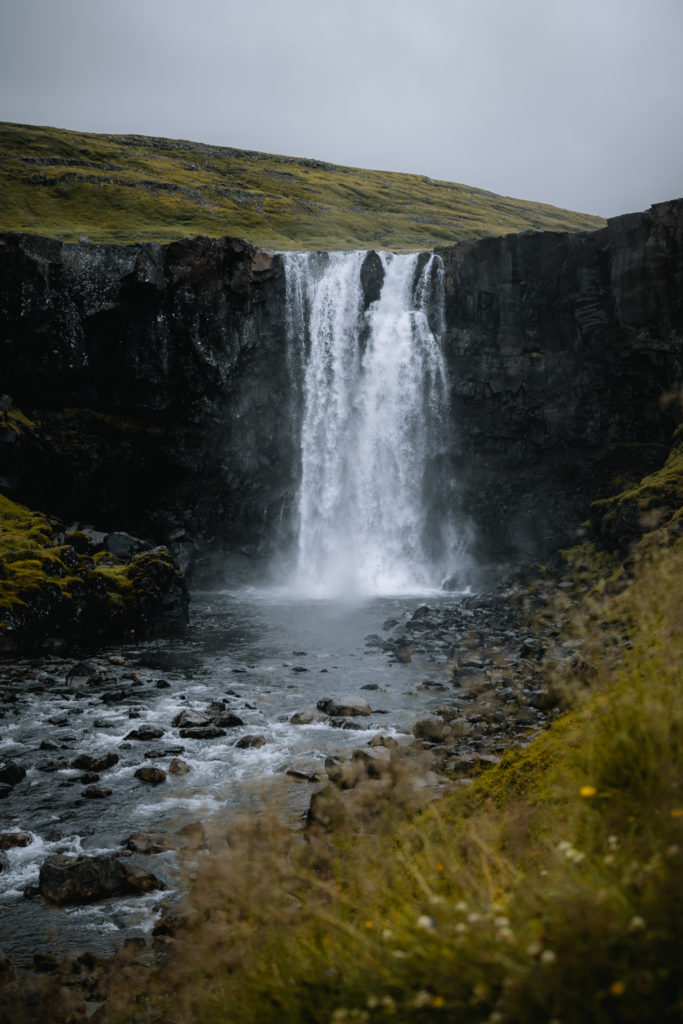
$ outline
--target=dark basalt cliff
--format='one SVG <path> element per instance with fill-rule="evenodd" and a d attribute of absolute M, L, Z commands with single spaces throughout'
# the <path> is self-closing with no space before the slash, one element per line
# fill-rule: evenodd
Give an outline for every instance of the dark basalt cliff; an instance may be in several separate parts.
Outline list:
<path fill-rule="evenodd" d="M 296 484 L 297 460 L 291 378 L 286 346 L 283 260 L 235 239 L 190 239 L 165 246 L 64 244 L 29 235 L 0 235 L 0 387 L 13 401 L 0 426 L 0 478 L 9 496 L 69 521 L 95 522 L 101 530 L 123 530 L 169 545 L 183 564 L 212 547 L 251 554 L 273 548 L 286 532 Z M 664 462 L 681 404 L 666 397 L 680 391 L 683 338 L 683 200 L 613 220 L 602 231 L 582 234 L 529 233 L 460 244 L 439 250 L 444 262 L 446 348 L 452 395 L 452 448 L 440 466 L 442 500 L 455 505 L 473 526 L 473 549 L 480 558 L 535 557 L 563 538 L 568 528 L 587 517 L 590 504 Z M 378 285 L 368 263 L 366 291 Z"/>
<path fill-rule="evenodd" d="M 170 546 L 182 564 L 209 545 L 254 551 L 291 489 L 292 437 L 285 421 L 289 388 L 284 345 L 284 281 L 281 261 L 236 239 L 192 239 L 168 245 L 105 246 L 86 243 L 65 244 L 37 237 L 0 235 L 0 387 L 28 417 L 28 423 L 7 424 L 0 471 L 6 490 L 14 497 L 68 520 L 95 522 L 101 530 L 122 528 Z"/>
<path fill-rule="evenodd" d="M 586 517 L 590 500 L 620 491 L 624 484 L 661 465 L 670 447 L 673 428 L 680 419 L 680 394 L 683 366 L 683 200 L 656 205 L 647 212 L 612 219 L 604 230 L 585 234 L 525 233 L 438 249 L 444 261 L 446 300 L 446 350 L 452 391 L 452 499 L 474 523 L 482 556 L 536 556 L 563 541 L 566 531 Z"/>

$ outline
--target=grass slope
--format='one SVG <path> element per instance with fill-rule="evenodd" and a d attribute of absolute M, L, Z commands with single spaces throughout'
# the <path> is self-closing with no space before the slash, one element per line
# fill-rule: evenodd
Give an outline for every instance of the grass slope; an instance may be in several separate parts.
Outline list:
<path fill-rule="evenodd" d="M 219 1024 L 229 1021 L 287 1024 L 360 1024 L 439 1021 L 466 1024 L 599 1024 L 681 1021 L 683 1014 L 683 915 L 683 705 L 680 698 L 683 663 L 683 542 L 678 533 L 670 480 L 681 468 L 674 459 L 647 480 L 647 490 L 671 495 L 665 525 L 646 531 L 617 578 L 607 583 L 598 557 L 590 580 L 567 574 L 575 588 L 548 592 L 547 615 L 558 635 L 581 639 L 582 659 L 564 660 L 552 682 L 565 689 L 568 712 L 526 748 L 509 750 L 500 764 L 419 814 L 410 814 L 378 793 L 378 816 L 369 820 L 359 805 L 359 817 L 326 839 L 291 840 L 286 829 L 263 816 L 229 830 L 216 852 L 197 867 L 184 931 L 178 932 L 172 973 L 164 966 L 152 984 L 142 971 L 138 996 L 112 994 L 107 1008 L 112 1021 L 169 1019 L 189 1024 Z"/>
<path fill-rule="evenodd" d="M 590 231 L 604 225 L 603 219 L 498 195 L 484 190 L 409 174 L 357 169 L 310 160 L 162 138 L 89 134 L 45 127 L 0 123 L 0 230 L 43 234 L 73 242 L 83 235 L 96 242 L 168 241 L 194 235 L 245 237 L 258 246 L 279 250 L 376 248 L 392 250 L 416 250 L 473 238 L 530 230 Z"/>

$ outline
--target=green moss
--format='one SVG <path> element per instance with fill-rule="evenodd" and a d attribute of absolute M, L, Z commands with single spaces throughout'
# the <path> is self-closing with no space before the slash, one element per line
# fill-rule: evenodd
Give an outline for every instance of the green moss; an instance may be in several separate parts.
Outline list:
<path fill-rule="evenodd" d="M 644 531 L 655 526 L 664 524 L 683 508 L 683 436 L 679 430 L 676 435 L 674 448 L 661 469 L 644 477 L 637 485 L 629 487 L 613 497 L 595 501 L 591 507 L 593 514 L 606 520 L 607 525 L 627 509 L 637 510 L 642 522 Z"/>
<path fill-rule="evenodd" d="M 483 190 L 415 175 L 351 168 L 295 158 L 173 140 L 131 136 L 98 135 L 14 124 L 0 124 L 0 230 L 45 234 L 71 242 L 83 235 L 96 242 L 168 241 L 193 235 L 245 237 L 258 246 L 280 250 L 376 248 L 394 250 L 424 249 L 465 239 L 526 230 L 575 231 L 597 229 L 605 224 L 600 218 L 565 211 L 550 206 L 501 197 Z"/>
<path fill-rule="evenodd" d="M 85 631 L 89 639 L 130 629 L 144 629 L 155 624 L 157 600 L 169 578 L 180 574 L 165 551 L 149 551 L 123 564 L 108 551 L 89 555 L 89 538 L 81 531 L 72 531 L 58 544 L 55 534 L 58 525 L 46 517 L 0 495 L 0 631 L 6 643 L 13 636 L 15 646 L 41 640 L 43 636 L 56 632 L 67 638 Z"/>

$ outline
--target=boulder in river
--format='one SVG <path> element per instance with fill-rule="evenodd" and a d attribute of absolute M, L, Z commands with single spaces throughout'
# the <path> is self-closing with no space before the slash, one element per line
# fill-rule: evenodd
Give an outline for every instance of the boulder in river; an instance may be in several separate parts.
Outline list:
<path fill-rule="evenodd" d="M 182 728 L 179 733 L 181 738 L 198 739 L 215 739 L 226 735 L 225 730 L 217 726 L 210 725 L 204 727 Z"/>
<path fill-rule="evenodd" d="M 112 790 L 107 788 L 94 785 L 90 785 L 85 789 L 84 789 L 82 794 L 85 799 L 104 799 L 112 795 Z"/>
<path fill-rule="evenodd" d="M 40 870 L 39 885 L 42 896 L 49 902 L 60 905 L 71 904 L 83 904 L 126 894 L 139 894 L 165 888 L 164 883 L 151 873 L 135 865 L 121 862 L 118 857 L 110 854 L 90 857 L 85 855 L 71 856 L 57 854 L 49 857 L 43 863 Z"/>
<path fill-rule="evenodd" d="M 80 755 L 71 762 L 71 767 L 85 771 L 101 772 L 113 766 L 118 763 L 119 758 L 117 754 L 113 752 L 109 752 L 103 755 Z"/>
<path fill-rule="evenodd" d="M 196 728 L 208 726 L 212 724 L 211 717 L 191 709 L 184 709 L 175 716 L 172 721 L 173 728 Z"/>
<path fill-rule="evenodd" d="M 173 843 L 169 836 L 163 833 L 143 832 L 133 833 L 126 841 L 126 846 L 131 852 L 147 855 L 158 854 L 173 849 Z"/>
<path fill-rule="evenodd" d="M 310 711 L 306 711 L 304 712 L 297 712 L 292 715 L 290 719 L 290 724 L 297 725 L 305 725 L 313 723 L 316 717 L 314 713 Z"/>
<path fill-rule="evenodd" d="M 246 723 L 236 714 L 228 711 L 218 715 L 214 718 L 214 725 L 224 728 L 232 728 L 242 726 Z"/>
<path fill-rule="evenodd" d="M 246 735 L 239 739 L 235 745 L 237 748 L 246 749 L 258 748 L 262 746 L 266 745 L 267 741 L 264 735 Z"/>
<path fill-rule="evenodd" d="M 29 833 L 19 832 L 11 833 L 0 833 L 0 850 L 2 851 L 19 847 L 26 847 L 32 843 L 32 837 Z"/>
<path fill-rule="evenodd" d="M 13 787 L 26 776 L 26 770 L 12 761 L 0 762 L 0 783 Z"/>
<path fill-rule="evenodd" d="M 158 785 L 166 781 L 166 772 L 161 768 L 149 766 L 144 766 L 137 769 L 134 773 L 135 777 L 146 783 L 153 785 Z"/>
<path fill-rule="evenodd" d="M 169 773 L 176 775 L 183 775 L 189 773 L 191 770 L 189 765 L 182 759 L 178 757 L 174 757 L 171 761 L 169 767 Z"/>
<path fill-rule="evenodd" d="M 138 729 L 130 731 L 125 737 L 126 740 L 137 740 L 148 741 L 160 738 L 164 735 L 164 730 L 160 728 L 151 726 L 143 726 Z"/>
<path fill-rule="evenodd" d="M 317 705 L 318 709 L 332 717 L 361 716 L 368 716 L 372 714 L 372 709 L 367 703 L 359 699 L 351 698 L 344 698 L 337 700 L 330 698 L 318 700 Z"/>

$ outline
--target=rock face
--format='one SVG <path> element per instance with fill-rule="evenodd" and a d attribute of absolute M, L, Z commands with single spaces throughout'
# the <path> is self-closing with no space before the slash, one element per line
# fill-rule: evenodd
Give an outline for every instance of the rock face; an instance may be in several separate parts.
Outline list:
<path fill-rule="evenodd" d="M 68 244 L 33 236 L 0 235 L 0 378 L 15 407 L 32 414 L 30 422 L 0 437 L 0 474 L 7 489 L 24 502 L 64 518 L 96 522 L 101 530 L 128 531 L 168 545 L 183 570 L 198 547 L 258 546 L 269 519 L 279 519 L 288 495 L 293 457 L 290 431 L 283 430 L 283 406 L 288 372 L 284 342 L 284 282 L 282 262 L 238 239 L 189 239 L 166 246 L 147 244 L 128 246 Z"/>
<path fill-rule="evenodd" d="M 69 244 L 32 236 L 0 234 L 0 380 L 13 405 L 0 408 L 0 478 L 10 496 L 63 518 L 95 522 L 124 549 L 128 532 L 168 546 L 183 569 L 209 548 L 251 555 L 278 547 L 286 535 L 298 477 L 298 454 L 286 342 L 284 262 L 237 239 L 188 239 L 165 246 Z M 641 475 L 664 462 L 678 409 L 661 401 L 680 386 L 683 357 L 683 200 L 610 221 L 606 229 L 585 234 L 527 233 L 458 244 L 438 251 L 444 263 L 444 345 L 451 386 L 451 445 L 434 469 L 439 499 L 475 525 L 472 548 L 479 558 L 502 559 L 535 556 L 563 538 L 566 529 L 587 516 L 590 500 L 608 495 L 625 467 Z M 381 285 L 380 261 L 371 254 L 364 263 L 363 292 L 370 303 Z M 26 414 L 26 421 L 11 420 L 13 406 Z"/>
<path fill-rule="evenodd" d="M 535 554 L 562 539 L 564 530 L 586 517 L 590 499 L 621 490 L 613 481 L 623 473 L 636 471 L 636 477 L 663 463 L 680 407 L 665 399 L 679 390 L 683 371 L 683 200 L 653 206 L 648 212 L 613 218 L 603 230 L 583 234 L 529 233 L 481 240 L 438 250 L 444 261 L 446 352 L 451 385 L 453 446 L 449 457 L 455 487 L 448 499 L 477 525 L 479 547 L 491 556 Z"/>

